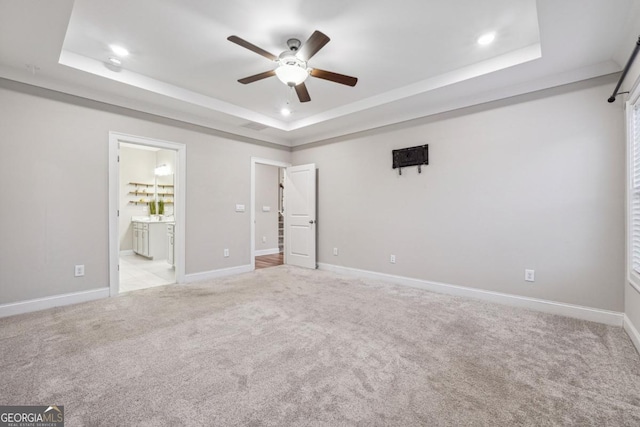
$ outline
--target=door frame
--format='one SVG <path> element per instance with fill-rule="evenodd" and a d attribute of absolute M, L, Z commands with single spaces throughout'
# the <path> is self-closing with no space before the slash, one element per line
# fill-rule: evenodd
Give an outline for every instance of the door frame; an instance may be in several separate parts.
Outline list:
<path fill-rule="evenodd" d="M 185 197 L 186 183 L 186 148 L 185 144 L 132 135 L 110 131 L 109 136 L 109 282 L 110 296 L 117 296 L 119 292 L 119 257 L 120 247 L 119 224 L 119 189 L 120 185 L 119 166 L 119 143 L 123 142 L 169 150 L 176 151 L 176 161 L 174 179 L 174 214 L 176 219 L 175 224 L 175 263 L 176 283 L 185 283 L 185 231 L 186 201 Z"/>
<path fill-rule="evenodd" d="M 291 163 L 255 157 L 251 157 L 251 173 L 250 218 L 251 229 L 250 236 L 250 247 L 251 271 L 255 270 L 255 222 L 256 220 L 255 207 L 256 185 L 255 187 L 256 171 L 256 164 L 260 164 L 264 165 L 273 166 L 280 168 L 286 168 L 291 166 Z"/>

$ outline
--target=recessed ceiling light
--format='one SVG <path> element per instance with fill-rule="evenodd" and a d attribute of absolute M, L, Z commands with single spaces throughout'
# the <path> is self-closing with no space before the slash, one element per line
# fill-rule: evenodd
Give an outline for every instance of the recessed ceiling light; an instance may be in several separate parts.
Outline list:
<path fill-rule="evenodd" d="M 114 65 L 119 66 L 122 64 L 122 61 L 119 59 L 115 57 L 109 57 L 108 59 L 110 63 Z"/>
<path fill-rule="evenodd" d="M 113 53 L 120 57 L 125 57 L 129 55 L 129 51 L 125 48 L 121 46 L 113 44 L 109 46 Z"/>
<path fill-rule="evenodd" d="M 286 108 L 282 108 L 280 111 L 283 116 L 289 116 L 291 114 L 291 110 L 285 107 Z"/>
<path fill-rule="evenodd" d="M 493 33 L 488 33 L 483 35 L 478 38 L 477 43 L 481 45 L 488 45 L 492 43 L 495 40 L 496 34 L 492 32 Z"/>

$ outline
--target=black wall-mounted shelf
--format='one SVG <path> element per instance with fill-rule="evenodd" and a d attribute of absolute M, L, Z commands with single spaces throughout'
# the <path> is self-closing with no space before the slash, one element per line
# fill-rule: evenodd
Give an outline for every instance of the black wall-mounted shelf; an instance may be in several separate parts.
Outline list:
<path fill-rule="evenodd" d="M 393 169 L 399 169 L 399 173 L 401 176 L 403 167 L 418 166 L 418 172 L 421 173 L 421 165 L 429 165 L 428 145 L 419 146 L 395 150 L 392 150 L 393 165 Z"/>

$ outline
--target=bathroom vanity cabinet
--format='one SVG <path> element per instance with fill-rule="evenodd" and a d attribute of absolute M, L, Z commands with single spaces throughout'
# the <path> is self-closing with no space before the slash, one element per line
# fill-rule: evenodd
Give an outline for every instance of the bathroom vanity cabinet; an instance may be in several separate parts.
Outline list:
<path fill-rule="evenodd" d="M 151 259 L 167 259 L 168 249 L 167 222 L 158 221 L 154 222 L 148 221 L 133 221 L 133 252 Z"/>

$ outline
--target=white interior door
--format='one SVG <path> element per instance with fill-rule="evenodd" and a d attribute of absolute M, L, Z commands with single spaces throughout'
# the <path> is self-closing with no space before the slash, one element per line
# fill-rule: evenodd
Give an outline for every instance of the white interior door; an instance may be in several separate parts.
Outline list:
<path fill-rule="evenodd" d="M 316 268 L 316 175 L 315 164 L 309 164 L 300 166 L 288 167 L 286 171 L 286 179 L 284 188 L 285 194 L 285 263 L 297 266 L 314 269 Z"/>

